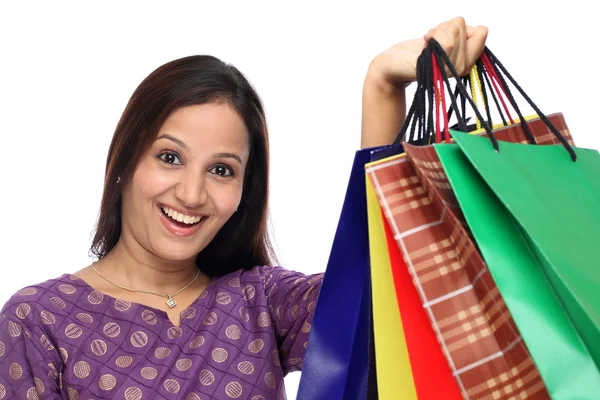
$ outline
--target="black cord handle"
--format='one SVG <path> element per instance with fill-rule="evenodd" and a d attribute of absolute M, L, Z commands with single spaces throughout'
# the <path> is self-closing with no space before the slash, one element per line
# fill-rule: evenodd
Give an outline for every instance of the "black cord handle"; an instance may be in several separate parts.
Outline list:
<path fill-rule="evenodd" d="M 455 112 L 458 122 L 459 130 L 468 132 L 465 115 L 465 100 L 469 102 L 477 117 L 481 122 L 495 150 L 499 153 L 499 144 L 491 128 L 491 115 L 486 87 L 488 88 L 505 126 L 508 125 L 494 90 L 491 80 L 494 74 L 506 97 L 518 115 L 525 135 L 531 144 L 536 144 L 535 138 L 516 101 L 504 77 L 506 77 L 534 110 L 568 152 L 572 160 L 576 161 L 577 157 L 573 148 L 559 131 L 532 101 L 491 51 L 486 46 L 482 56 L 476 63 L 479 79 L 482 89 L 487 120 L 483 118 L 466 88 L 468 80 L 458 74 L 442 47 L 436 40 L 432 39 L 419 57 L 417 63 L 417 89 L 405 122 L 395 140 L 394 144 L 402 143 L 410 126 L 410 132 L 408 142 L 418 145 L 430 144 L 435 139 L 433 113 L 434 104 L 433 54 L 442 76 L 443 82 L 447 87 L 451 101 L 451 106 L 448 112 L 448 118 Z M 446 71 L 446 66 L 456 81 L 455 90 L 452 90 Z M 459 110 L 458 103 L 460 95 L 462 114 Z"/>
<path fill-rule="evenodd" d="M 484 51 L 491 63 L 495 65 L 510 81 L 528 103 L 535 111 L 541 120 L 546 124 L 553 134 L 567 150 L 573 161 L 577 161 L 577 157 L 573 148 L 566 139 L 533 102 L 500 62 L 494 54 L 486 47 Z M 522 121 L 525 120 L 520 116 Z"/>

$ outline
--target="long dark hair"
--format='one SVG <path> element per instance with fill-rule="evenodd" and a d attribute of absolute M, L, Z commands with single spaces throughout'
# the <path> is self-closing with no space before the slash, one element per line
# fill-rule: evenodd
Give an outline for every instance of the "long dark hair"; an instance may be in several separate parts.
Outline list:
<path fill-rule="evenodd" d="M 227 102 L 243 119 L 249 133 L 250 154 L 246 169 L 242 197 L 238 210 L 222 228 L 211 242 L 197 256 L 197 266 L 209 276 L 221 276 L 241 268 L 248 269 L 258 265 L 268 265 L 274 261 L 274 254 L 267 231 L 269 158 L 268 134 L 263 107 L 259 97 L 251 85 L 238 69 L 212 56 L 191 56 L 172 61 L 159 67 L 143 80 L 131 97 L 115 130 L 107 157 L 103 197 L 95 234 L 90 251 L 99 258 L 103 258 L 118 242 L 121 232 L 121 192 L 123 183 L 129 181 L 144 154 L 148 151 L 167 117 L 180 107 L 217 102 Z"/>

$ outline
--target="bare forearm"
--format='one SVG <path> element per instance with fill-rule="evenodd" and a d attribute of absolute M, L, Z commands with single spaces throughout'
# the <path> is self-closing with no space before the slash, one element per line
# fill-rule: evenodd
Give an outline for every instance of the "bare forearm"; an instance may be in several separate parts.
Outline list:
<path fill-rule="evenodd" d="M 375 74 L 367 74 L 363 88 L 361 142 L 361 148 L 366 148 L 392 144 L 404 122 L 406 114 L 406 99 L 404 86 L 397 87 L 389 85 L 381 78 Z"/>

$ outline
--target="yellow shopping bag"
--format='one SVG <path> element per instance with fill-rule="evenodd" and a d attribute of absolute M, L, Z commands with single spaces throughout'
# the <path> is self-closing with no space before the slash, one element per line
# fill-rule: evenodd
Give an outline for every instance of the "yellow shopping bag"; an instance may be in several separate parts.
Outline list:
<path fill-rule="evenodd" d="M 392 399 L 417 400 L 417 395 L 415 387 L 400 314 L 398 307 L 391 266 L 381 213 L 381 209 L 370 179 L 366 178 L 366 183 L 371 274 L 375 354 L 379 399 L 384 400 Z"/>

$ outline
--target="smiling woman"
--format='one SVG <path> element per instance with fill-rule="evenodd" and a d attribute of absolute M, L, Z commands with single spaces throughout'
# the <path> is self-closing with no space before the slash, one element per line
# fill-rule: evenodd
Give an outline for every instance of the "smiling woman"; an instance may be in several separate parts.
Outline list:
<path fill-rule="evenodd" d="M 109 150 L 101 209 L 92 250 L 99 260 L 78 272 L 22 289 L 5 305 L 0 333 L 0 345 L 14 351 L 0 355 L 0 364 L 10 366 L 10 376 L 0 375 L 0 398 L 29 398 L 31 388 L 40 395 L 67 398 L 148 398 L 177 394 L 186 398 L 271 398 L 284 396 L 283 376 L 300 368 L 322 275 L 307 276 L 275 266 L 266 228 L 268 187 L 268 143 L 264 113 L 257 94 L 238 70 L 211 56 L 196 56 L 175 60 L 158 68 L 141 83 L 131 98 L 118 125 Z"/>
<path fill-rule="evenodd" d="M 189 400 L 208 399 L 286 399 L 284 378 L 290 371 L 301 371 L 323 274 L 306 275 L 277 266 L 267 232 L 269 149 L 265 116 L 260 99 L 248 81 L 236 68 L 210 56 L 191 56 L 169 62 L 152 72 L 133 93 L 117 126 L 108 153 L 100 213 L 91 249 L 97 260 L 85 268 L 20 290 L 3 306 L 0 319 L 0 399 L 133 399 L 178 398 Z M 362 140 L 363 147 L 390 143 L 405 118 L 404 86 L 415 78 L 416 59 L 429 37 L 435 37 L 446 49 L 454 64 L 466 72 L 482 52 L 488 30 L 467 27 L 461 18 L 444 23 L 421 39 L 399 43 L 374 59 L 364 84 Z"/>
<path fill-rule="evenodd" d="M 130 194 L 134 199 L 131 204 L 139 217 L 143 217 L 146 225 L 155 221 L 143 213 L 142 197 L 153 203 L 152 210 L 156 210 L 160 201 L 183 214 L 198 212 L 200 203 L 209 201 L 201 207 L 210 214 L 202 224 L 206 226 L 200 237 L 193 237 L 196 246 L 187 246 L 188 251 L 195 250 L 200 268 L 209 276 L 272 263 L 273 255 L 267 232 L 268 144 L 267 131 L 263 108 L 258 96 L 244 76 L 236 68 L 209 56 L 195 56 L 176 60 L 161 66 L 143 81 L 133 95 L 118 125 L 109 150 L 104 191 L 98 227 L 91 249 L 100 259 L 109 253 L 121 237 L 121 223 L 126 224 L 129 213 L 123 213 L 123 222 L 120 218 L 121 200 L 125 208 Z M 166 196 L 178 197 L 176 202 Z M 252 230 L 244 228 L 248 226 L 257 227 Z M 215 242 L 207 246 L 217 234 Z"/>

